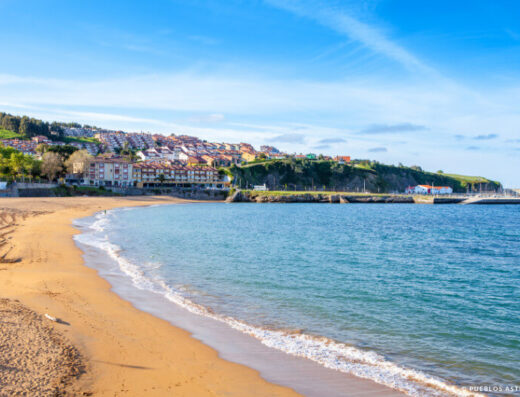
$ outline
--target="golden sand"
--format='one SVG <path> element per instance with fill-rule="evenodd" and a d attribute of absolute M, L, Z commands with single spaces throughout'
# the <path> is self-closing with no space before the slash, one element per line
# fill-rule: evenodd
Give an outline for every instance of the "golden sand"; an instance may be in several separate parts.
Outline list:
<path fill-rule="evenodd" d="M 75 245 L 71 235 L 79 232 L 70 225 L 73 219 L 88 216 L 98 211 L 118 207 L 184 202 L 173 198 L 8 198 L 0 199 L 0 274 L 0 335 L 0 395 L 84 395 L 107 396 L 286 396 L 297 395 L 293 390 L 265 382 L 255 370 L 219 358 L 216 351 L 191 337 L 189 333 L 151 315 L 138 310 L 111 291 L 109 283 L 97 275 L 96 271 L 84 266 L 80 250 Z M 45 314 L 58 318 L 61 322 L 54 322 L 46 318 Z"/>

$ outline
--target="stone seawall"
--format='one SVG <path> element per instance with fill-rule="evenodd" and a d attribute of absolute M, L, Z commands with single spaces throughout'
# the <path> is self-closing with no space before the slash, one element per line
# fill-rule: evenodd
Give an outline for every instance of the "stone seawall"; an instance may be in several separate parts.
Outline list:
<path fill-rule="evenodd" d="M 286 194 L 280 193 L 241 191 L 237 191 L 226 199 L 226 202 L 233 203 L 239 202 L 260 203 L 328 203 L 351 204 L 359 203 L 402 204 L 505 204 L 520 204 L 520 198 L 502 197 L 491 198 L 481 197 L 444 197 L 422 196 L 368 194 L 350 194 L 308 193 Z"/>
<path fill-rule="evenodd" d="M 227 198 L 226 202 L 244 202 L 267 203 L 338 203 L 342 204 L 353 203 L 380 203 L 411 204 L 415 202 L 412 196 L 380 195 L 355 195 L 333 194 L 310 194 L 312 193 L 298 194 L 277 195 L 261 194 L 256 195 L 248 192 L 244 192 L 238 191 Z"/>

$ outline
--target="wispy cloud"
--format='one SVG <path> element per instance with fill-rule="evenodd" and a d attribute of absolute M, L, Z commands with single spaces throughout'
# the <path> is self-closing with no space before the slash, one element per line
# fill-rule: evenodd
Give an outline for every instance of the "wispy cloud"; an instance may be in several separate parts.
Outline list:
<path fill-rule="evenodd" d="M 481 149 L 479 146 L 469 146 L 465 148 L 467 149 L 465 150 L 473 151 L 477 151 Z"/>
<path fill-rule="evenodd" d="M 319 140 L 319 143 L 322 144 L 326 144 L 341 143 L 345 143 L 346 141 L 345 139 L 341 138 L 326 138 Z"/>
<path fill-rule="evenodd" d="M 520 41 L 520 34 L 517 32 L 510 29 L 505 29 L 505 31 L 509 37 L 510 37 L 516 41 Z"/>
<path fill-rule="evenodd" d="M 306 139 L 305 135 L 296 133 L 286 133 L 288 134 L 283 134 L 274 137 L 270 139 L 275 142 L 290 143 L 302 144 L 305 143 L 305 139 Z"/>
<path fill-rule="evenodd" d="M 225 116 L 222 114 L 218 113 L 214 113 L 212 114 L 211 114 L 195 116 L 190 117 L 189 120 L 190 122 L 201 123 L 216 123 L 221 122 L 225 120 Z"/>
<path fill-rule="evenodd" d="M 409 132 L 424 131 L 428 130 L 428 128 L 422 125 L 418 125 L 409 123 L 401 123 L 397 124 L 375 124 L 368 127 L 359 132 L 366 134 L 385 134 Z"/>
<path fill-rule="evenodd" d="M 381 30 L 376 27 L 363 22 L 356 18 L 350 13 L 348 8 L 343 3 L 343 7 L 333 7 L 328 3 L 323 1 L 271 0 L 264 0 L 269 4 L 278 8 L 286 10 L 300 16 L 311 19 L 340 33 L 345 35 L 351 39 L 357 41 L 374 52 L 385 56 L 397 62 L 408 69 L 411 70 L 435 74 L 438 74 L 434 69 L 425 64 L 412 53 L 387 37 Z"/>
<path fill-rule="evenodd" d="M 200 43 L 206 45 L 210 45 L 210 46 L 219 44 L 220 41 L 214 38 L 206 36 L 200 35 L 192 35 L 187 37 L 192 41 Z"/>
<path fill-rule="evenodd" d="M 476 136 L 472 139 L 479 140 L 490 140 L 498 138 L 500 136 L 497 134 L 493 133 L 491 134 L 484 134 Z"/>
<path fill-rule="evenodd" d="M 388 151 L 386 147 L 376 147 L 368 149 L 368 152 L 375 153 L 386 152 Z"/>
<path fill-rule="evenodd" d="M 314 147 L 312 148 L 319 150 L 323 150 L 330 149 L 331 145 L 325 144 L 321 145 L 312 146 Z"/>

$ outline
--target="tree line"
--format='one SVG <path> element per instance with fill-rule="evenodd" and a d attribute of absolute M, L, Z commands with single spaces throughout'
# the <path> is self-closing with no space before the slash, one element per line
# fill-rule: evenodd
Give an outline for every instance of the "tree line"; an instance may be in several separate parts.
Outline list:
<path fill-rule="evenodd" d="M 26 116 L 17 116 L 6 113 L 0 112 L 0 127 L 3 129 L 15 132 L 27 137 L 32 137 L 42 135 L 50 138 L 51 139 L 57 139 L 63 137 L 63 129 L 60 123 L 54 122 L 50 123 L 37 119 Z M 52 132 L 56 133 L 56 135 L 50 134 Z"/>
<path fill-rule="evenodd" d="M 41 161 L 30 155 L 25 155 L 19 151 L 13 148 L 0 145 L 0 178 L 7 181 L 24 180 L 30 181 L 44 179 L 52 181 L 65 176 L 65 173 L 74 173 L 74 164 L 76 164 L 76 171 L 82 172 L 88 164 L 91 158 L 86 150 L 79 150 L 72 146 L 56 146 L 38 145 L 37 151 L 41 156 Z"/>
<path fill-rule="evenodd" d="M 74 122 L 58 122 L 54 121 L 50 123 L 42 120 L 33 118 L 26 116 L 18 116 L 3 112 L 0 112 L 0 128 L 18 133 L 30 138 L 35 136 L 42 135 L 54 139 L 62 138 L 63 136 L 64 128 L 76 128 L 99 129 L 96 126 L 84 125 Z"/>

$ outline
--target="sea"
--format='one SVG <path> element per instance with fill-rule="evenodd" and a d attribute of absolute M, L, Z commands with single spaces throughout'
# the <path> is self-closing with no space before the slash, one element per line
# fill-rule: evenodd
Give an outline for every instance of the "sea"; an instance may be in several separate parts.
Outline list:
<path fill-rule="evenodd" d="M 75 222 L 82 233 L 76 236 L 77 244 L 87 253 L 86 262 L 109 280 L 114 290 L 146 310 L 146 301 L 160 298 L 152 312 L 168 313 L 175 308 L 177 318 L 182 311 L 218 324 L 221 334 L 225 328 L 263 346 L 264 354 L 304 361 L 340 376 L 364 378 L 412 396 L 516 395 L 520 393 L 520 206 L 504 205 L 322 204 L 190 203 L 109 210 Z M 240 348 L 247 350 L 247 343 L 234 343 L 231 337 L 212 346 L 233 358 L 232 352 Z M 329 395 L 318 377 L 300 391 L 310 395 Z M 247 363 L 248 351 L 243 351 L 238 362 Z"/>

